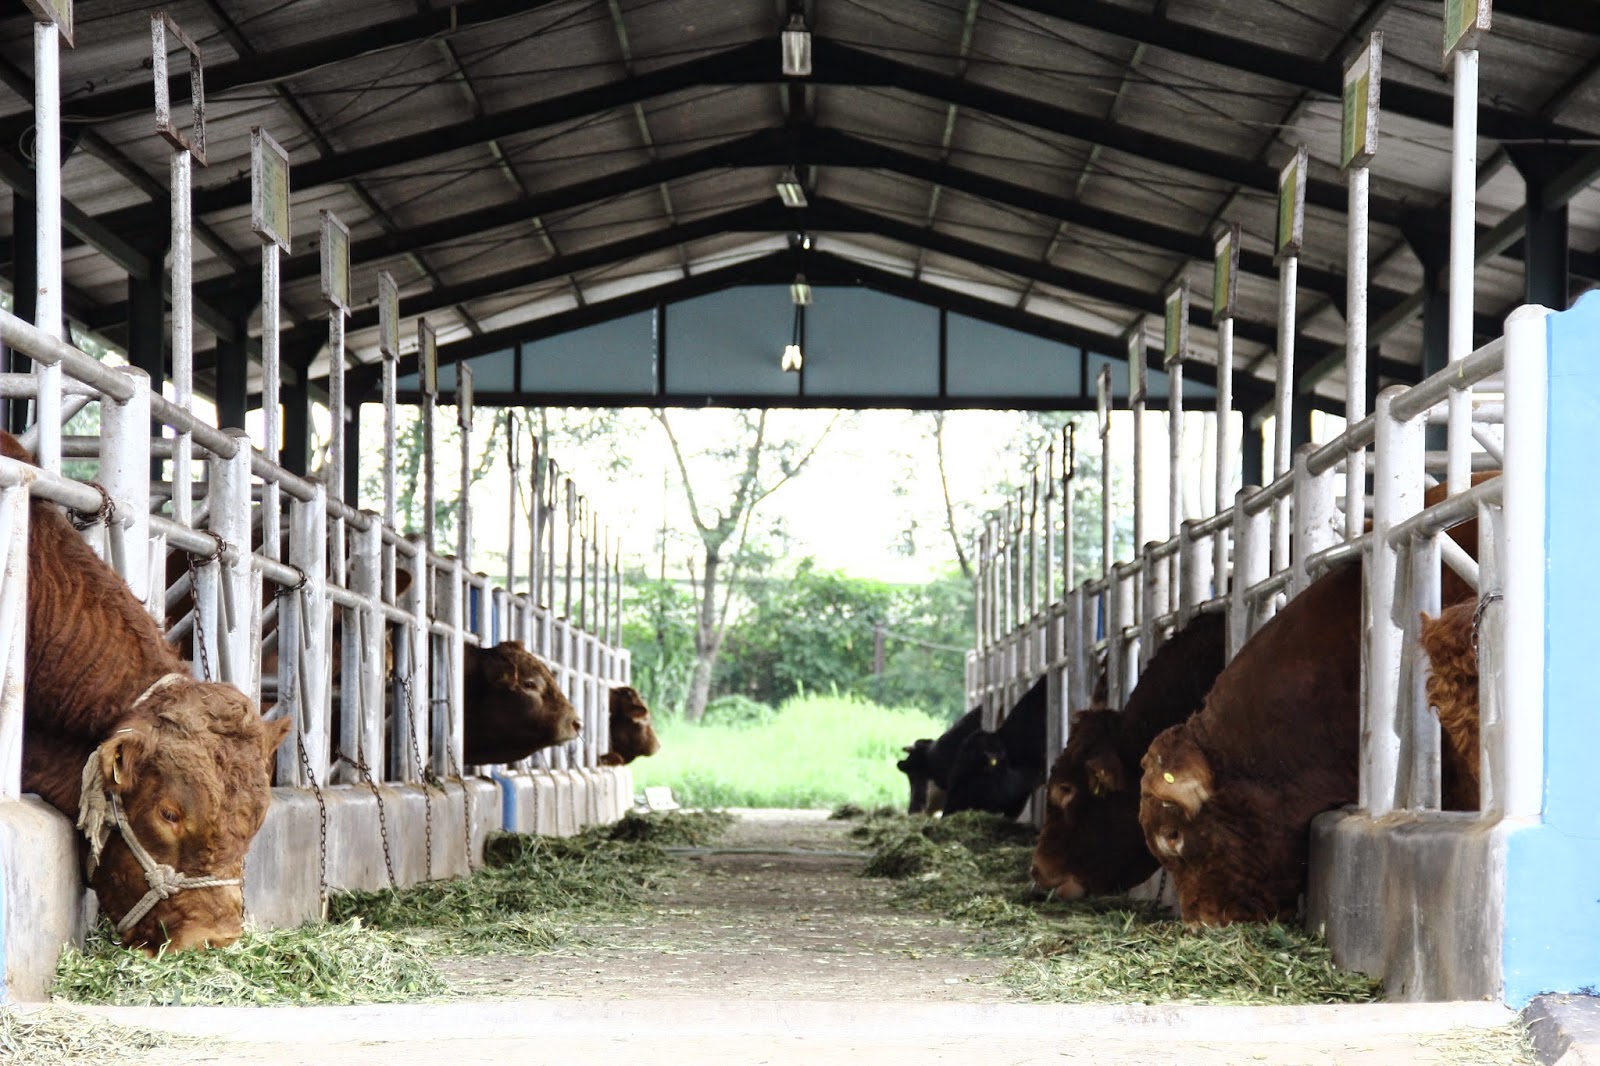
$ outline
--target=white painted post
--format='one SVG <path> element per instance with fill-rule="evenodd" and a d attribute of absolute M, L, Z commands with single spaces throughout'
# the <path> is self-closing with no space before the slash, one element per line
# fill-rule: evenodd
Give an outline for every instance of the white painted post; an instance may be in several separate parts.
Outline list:
<path fill-rule="evenodd" d="M 432 749 L 431 708 L 429 704 L 430 682 L 430 633 L 426 590 L 429 572 L 425 539 L 419 535 L 408 539 L 413 550 L 408 567 L 412 581 L 406 593 L 404 606 L 414 619 L 405 629 L 402 644 L 405 654 L 397 657 L 396 669 L 399 676 L 407 682 L 401 685 L 397 711 L 396 743 L 402 746 L 402 751 L 412 751 L 411 745 L 416 745 L 412 760 L 424 767 L 433 766 Z M 416 771 L 412 766 L 407 779 L 415 779 Z"/>
<path fill-rule="evenodd" d="M 1485 819 L 1494 821 L 1505 811 L 1506 797 L 1505 783 L 1507 742 L 1506 669 L 1506 636 L 1503 603 L 1482 611 L 1478 645 L 1479 675 L 1479 809 Z M 1478 552 L 1480 595 L 1494 589 L 1504 590 L 1503 548 L 1504 512 L 1501 505 L 1480 505 L 1478 512 L 1479 529 Z"/>
<path fill-rule="evenodd" d="M 290 703 L 284 710 L 291 716 L 298 739 L 303 740 L 306 756 L 318 785 L 329 781 L 331 698 L 331 657 L 330 650 L 332 621 L 326 581 L 327 525 L 326 490 L 320 483 L 314 483 L 310 501 L 291 500 L 290 508 L 289 552 L 290 562 L 305 574 L 305 587 L 287 597 L 288 609 L 279 608 L 279 701 Z M 279 779 L 306 785 L 295 737 L 280 746 L 277 753 Z"/>
<path fill-rule="evenodd" d="M 37 284 L 35 321 L 38 329 L 52 340 L 64 339 L 62 299 L 62 228 L 60 68 L 60 29 L 54 21 L 37 21 L 34 26 L 35 176 Z M 36 460 L 42 468 L 59 474 L 61 466 L 61 366 L 35 361 L 33 372 L 36 385 L 35 418 L 40 430 Z M 27 234 L 14 234 L 16 240 L 27 240 Z"/>
<path fill-rule="evenodd" d="M 1405 628 L 1398 612 L 1409 608 L 1409 596 L 1397 595 L 1397 578 L 1401 561 L 1398 550 L 1388 541 L 1391 528 L 1420 508 L 1425 447 L 1423 418 L 1402 421 L 1392 414 L 1393 402 L 1406 391 L 1397 385 L 1381 392 L 1376 403 L 1373 534 L 1367 560 L 1366 691 L 1361 788 L 1361 804 L 1371 817 L 1383 817 L 1403 800 L 1397 788 L 1403 736 L 1410 733 L 1408 725 L 1397 721 Z"/>
<path fill-rule="evenodd" d="M 150 476 L 150 380 L 147 371 L 130 366 L 115 370 L 132 386 L 132 396 L 124 402 L 103 395 L 101 402 L 101 428 L 99 446 L 99 476 L 101 484 L 117 505 L 117 520 L 107 529 L 111 559 L 138 599 L 163 623 L 165 614 L 164 588 L 152 589 L 149 546 Z"/>
<path fill-rule="evenodd" d="M 1490 0 L 1464 0 L 1446 5 L 1443 56 L 1448 63 L 1453 55 L 1454 101 L 1453 105 L 1448 316 L 1448 360 L 1451 366 L 1466 358 L 1473 349 L 1473 330 L 1477 156 L 1477 120 L 1479 89 L 1478 39 L 1490 29 Z M 1471 416 L 1470 395 L 1453 389 L 1448 396 L 1447 456 L 1447 490 L 1452 496 L 1470 487 Z"/>
<path fill-rule="evenodd" d="M 1096 387 L 1097 395 L 1098 428 L 1101 444 L 1101 526 L 1102 546 L 1101 575 L 1109 581 L 1113 560 L 1113 531 L 1111 507 L 1111 460 L 1110 453 L 1111 373 L 1109 365 L 1104 365 L 1098 375 Z"/>
<path fill-rule="evenodd" d="M 399 327 L 398 288 L 392 275 L 384 270 L 378 274 L 379 346 L 382 369 L 382 386 L 384 417 L 383 522 L 390 529 L 397 528 L 396 458 L 397 454 L 397 362 L 399 355 Z"/>
<path fill-rule="evenodd" d="M 1305 562 L 1308 557 L 1337 543 L 1341 535 L 1343 524 L 1338 512 L 1334 469 L 1312 476 L 1307 463 L 1309 455 L 1318 449 L 1308 442 L 1295 451 L 1293 473 L 1293 515 L 1295 522 L 1295 540 L 1292 564 L 1291 597 L 1303 591 L 1314 580 Z"/>
<path fill-rule="evenodd" d="M 1441 605 L 1441 566 L 1440 543 L 1445 534 L 1411 538 L 1401 575 L 1409 571 L 1409 581 L 1403 580 L 1396 592 L 1396 603 L 1406 606 L 1402 616 L 1402 688 L 1398 691 L 1400 723 L 1409 756 L 1403 769 L 1405 779 L 1402 794 L 1406 808 L 1417 810 L 1439 810 L 1441 805 L 1441 731 L 1437 716 L 1431 710 L 1425 693 L 1429 659 L 1420 644 L 1420 614 L 1438 617 Z"/>
<path fill-rule="evenodd" d="M 1521 307 L 1507 318 L 1505 338 L 1505 486 L 1503 500 L 1504 552 L 1499 562 L 1504 585 L 1500 654 L 1504 676 L 1501 702 L 1507 716 L 1495 765 L 1503 766 L 1503 813 L 1508 817 L 1536 817 L 1542 812 L 1543 778 L 1546 605 L 1546 487 L 1548 423 L 1547 307 Z"/>
<path fill-rule="evenodd" d="M 1056 565 L 1055 504 L 1058 494 L 1057 482 L 1055 478 L 1055 445 L 1053 441 L 1047 446 L 1044 479 L 1043 518 L 1043 576 L 1044 582 L 1042 596 L 1043 602 L 1047 609 L 1057 602 L 1055 587 Z"/>
<path fill-rule="evenodd" d="M 364 755 L 375 781 L 386 779 L 384 683 L 385 666 L 384 645 L 385 617 L 381 609 L 382 529 L 378 514 L 364 510 L 368 528 L 353 530 L 354 560 L 349 587 L 362 601 L 361 607 L 353 613 L 359 625 L 359 651 L 360 659 L 358 699 L 352 701 L 348 688 L 342 698 L 347 717 L 353 709 L 359 717 Z M 335 477 L 342 477 L 342 468 L 335 471 Z"/>
<path fill-rule="evenodd" d="M 1352 426 L 1366 416 L 1370 162 L 1377 151 L 1382 54 L 1382 33 L 1374 30 L 1367 46 L 1345 70 L 1342 158 L 1347 174 L 1349 193 L 1347 242 L 1346 359 L 1346 423 Z M 1365 522 L 1366 449 L 1351 450 L 1346 459 L 1344 534 L 1347 540 L 1360 536 Z"/>
<path fill-rule="evenodd" d="M 0 653 L 3 657 L 3 680 L 0 684 L 0 799 L 18 799 L 21 794 L 21 778 L 26 652 L 29 514 L 30 501 L 27 482 L 0 488 L 0 542 L 4 551 L 4 571 L 0 583 Z"/>
<path fill-rule="evenodd" d="M 256 659 L 260 652 L 259 625 L 260 596 L 255 589 L 255 574 L 250 558 L 250 509 L 251 447 L 247 433 L 236 428 L 225 431 L 237 448 L 233 457 L 211 456 L 207 527 L 226 544 L 232 557 L 222 559 L 218 567 L 218 614 L 216 620 L 216 642 L 210 646 L 215 680 L 230 684 L 258 701 Z"/>
<path fill-rule="evenodd" d="M 1194 619 L 1200 605 L 1208 599 L 1212 578 L 1210 571 L 1211 560 L 1206 541 L 1195 533 L 1195 529 L 1198 524 L 1195 520 L 1184 520 L 1179 528 L 1181 562 L 1180 566 L 1181 582 L 1178 607 L 1179 612 L 1178 629 L 1183 629 Z"/>
<path fill-rule="evenodd" d="M 1061 492 L 1062 528 L 1062 589 L 1064 595 L 1075 587 L 1075 502 L 1072 482 L 1075 477 L 1075 440 L 1076 422 L 1070 422 L 1063 427 Z"/>
<path fill-rule="evenodd" d="M 422 395 L 421 412 L 423 444 L 422 453 L 422 474 L 424 501 L 422 528 L 426 547 L 425 560 L 436 548 L 435 414 L 438 390 L 437 379 L 437 342 L 434 330 L 423 317 L 418 320 L 418 367 Z M 442 610 L 434 606 L 434 592 L 429 590 L 430 614 L 443 614 Z"/>
<path fill-rule="evenodd" d="M 1236 301 L 1238 264 L 1242 227 L 1235 221 L 1218 238 L 1215 248 L 1213 284 L 1213 319 L 1218 330 L 1217 369 L 1215 502 L 1218 513 L 1230 497 L 1235 450 L 1232 438 L 1233 321 Z M 1225 529 L 1215 532 L 1212 543 L 1214 585 L 1217 596 L 1228 592 L 1229 531 Z"/>
<path fill-rule="evenodd" d="M 1259 516 L 1252 516 L 1246 511 L 1245 503 L 1256 490 L 1248 486 L 1236 491 L 1233 504 L 1232 531 L 1234 549 L 1233 572 L 1229 593 L 1227 658 L 1231 661 L 1252 634 L 1252 611 L 1247 592 L 1251 585 L 1267 576 L 1270 567 L 1269 544 L 1261 543 Z"/>
<path fill-rule="evenodd" d="M 1273 481 L 1288 474 L 1291 467 L 1291 453 L 1298 261 L 1303 239 L 1304 200 L 1308 166 L 1307 149 L 1302 144 L 1280 173 L 1279 186 L 1279 206 L 1276 249 L 1281 268 L 1278 343 L 1274 412 L 1275 421 Z M 1290 501 L 1285 495 L 1272 504 L 1272 570 L 1276 572 L 1290 566 Z"/>
<path fill-rule="evenodd" d="M 1038 616 L 1040 606 L 1039 571 L 1039 530 L 1038 526 L 1040 495 L 1039 473 L 1036 467 L 1030 474 L 1030 499 L 1027 523 L 1027 541 L 1026 545 L 1028 561 L 1027 572 L 1027 615 L 1031 618 Z"/>
<path fill-rule="evenodd" d="M 1144 417 L 1147 399 L 1148 377 L 1145 353 L 1144 325 L 1141 319 L 1129 334 L 1128 342 L 1129 402 L 1133 417 L 1133 516 L 1133 550 L 1136 556 L 1145 546 L 1144 500 Z M 1109 465 L 1109 454 L 1102 459 Z"/>

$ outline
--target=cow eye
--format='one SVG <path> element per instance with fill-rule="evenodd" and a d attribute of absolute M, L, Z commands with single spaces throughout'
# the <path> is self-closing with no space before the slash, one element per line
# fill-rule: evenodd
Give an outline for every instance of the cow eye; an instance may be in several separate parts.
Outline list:
<path fill-rule="evenodd" d="M 164 807 L 160 809 L 160 814 L 163 819 L 174 826 L 179 824 L 181 820 L 181 814 L 175 809 L 168 807 Z"/>

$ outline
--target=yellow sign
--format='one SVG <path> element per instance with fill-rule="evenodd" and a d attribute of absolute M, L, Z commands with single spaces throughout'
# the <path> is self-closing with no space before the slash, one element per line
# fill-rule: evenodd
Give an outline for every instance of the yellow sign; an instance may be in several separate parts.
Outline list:
<path fill-rule="evenodd" d="M 1357 55 L 1344 75 L 1341 165 L 1345 168 L 1368 163 L 1376 153 L 1381 74 L 1382 36 L 1380 32 L 1373 32 L 1367 48 Z"/>
<path fill-rule="evenodd" d="M 350 235 L 347 227 L 331 212 L 323 210 L 321 214 L 321 279 L 322 295 L 335 308 L 347 315 L 351 309 L 350 248 Z"/>
<path fill-rule="evenodd" d="M 1300 146 L 1295 155 L 1280 172 L 1278 214 L 1275 249 L 1278 259 L 1299 254 L 1303 240 L 1304 220 L 1304 198 L 1308 160 L 1306 147 Z"/>
<path fill-rule="evenodd" d="M 379 272 L 378 278 L 379 336 L 380 351 L 384 356 L 399 357 L 399 301 L 397 285 L 389 271 Z"/>
<path fill-rule="evenodd" d="M 1213 323 L 1217 324 L 1234 316 L 1235 310 L 1241 224 L 1233 223 L 1219 237 L 1215 246 L 1213 281 Z"/>
<path fill-rule="evenodd" d="M 1492 17 L 1491 0 L 1446 0 L 1443 58 L 1448 61 L 1455 52 L 1475 48 L 1478 36 L 1490 30 Z"/>
<path fill-rule="evenodd" d="M 1188 313 L 1189 303 L 1187 282 L 1168 295 L 1165 307 L 1165 323 L 1163 353 L 1163 364 L 1169 367 L 1184 360 L 1188 351 Z"/>
<path fill-rule="evenodd" d="M 265 242 L 275 243 L 287 254 L 290 250 L 290 217 L 289 210 L 290 188 L 288 156 L 284 149 L 262 129 L 256 126 L 251 133 L 252 186 L 251 229 Z"/>
<path fill-rule="evenodd" d="M 418 321 L 418 365 L 421 376 L 422 392 L 431 397 L 438 397 L 437 367 L 437 350 L 436 333 L 424 318 Z"/>
<path fill-rule="evenodd" d="M 27 7 L 34 13 L 36 21 L 56 24 L 61 37 L 69 46 L 74 45 L 73 0 L 24 0 Z"/>

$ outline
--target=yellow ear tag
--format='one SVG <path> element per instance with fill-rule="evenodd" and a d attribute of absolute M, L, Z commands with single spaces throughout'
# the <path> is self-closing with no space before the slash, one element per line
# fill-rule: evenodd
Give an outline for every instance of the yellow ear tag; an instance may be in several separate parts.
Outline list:
<path fill-rule="evenodd" d="M 1163 780 L 1169 783 L 1174 783 L 1175 779 L 1173 774 L 1169 772 L 1163 772 Z"/>
<path fill-rule="evenodd" d="M 113 762 L 113 782 L 116 784 L 120 784 L 121 777 L 120 774 L 120 762 Z"/>

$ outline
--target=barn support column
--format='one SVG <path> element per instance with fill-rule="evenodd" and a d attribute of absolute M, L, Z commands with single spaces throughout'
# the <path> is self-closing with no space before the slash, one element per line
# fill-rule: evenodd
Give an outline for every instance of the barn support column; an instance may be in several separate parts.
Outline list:
<path fill-rule="evenodd" d="M 289 472 L 302 476 L 308 474 L 310 425 L 308 377 L 311 352 L 286 350 L 282 354 L 283 365 L 293 368 L 295 380 L 284 383 L 281 392 L 283 432 L 279 461 Z"/>
<path fill-rule="evenodd" d="M 347 406 L 348 414 L 345 421 L 345 448 L 343 477 L 345 486 L 344 499 L 353 506 L 357 506 L 360 499 L 361 477 L 360 405 L 359 400 L 351 397 Z"/>
<path fill-rule="evenodd" d="M 1553 202 L 1547 193 L 1549 181 L 1574 159 L 1573 153 L 1558 149 L 1511 146 L 1506 151 L 1524 179 L 1526 187 L 1525 292 L 1524 302 L 1563 311 L 1567 306 L 1570 289 L 1569 266 L 1568 209 L 1565 201 Z"/>
<path fill-rule="evenodd" d="M 1252 428 L 1247 417 L 1244 428 L 1244 438 L 1242 452 L 1242 486 L 1259 486 L 1263 484 L 1263 473 L 1266 466 L 1266 451 L 1268 446 L 1264 434 L 1260 428 Z"/>
<path fill-rule="evenodd" d="M 230 316 L 234 337 L 226 340 L 219 338 L 216 350 L 215 382 L 219 429 L 244 428 L 247 404 L 248 342 L 248 312 L 236 309 Z"/>

